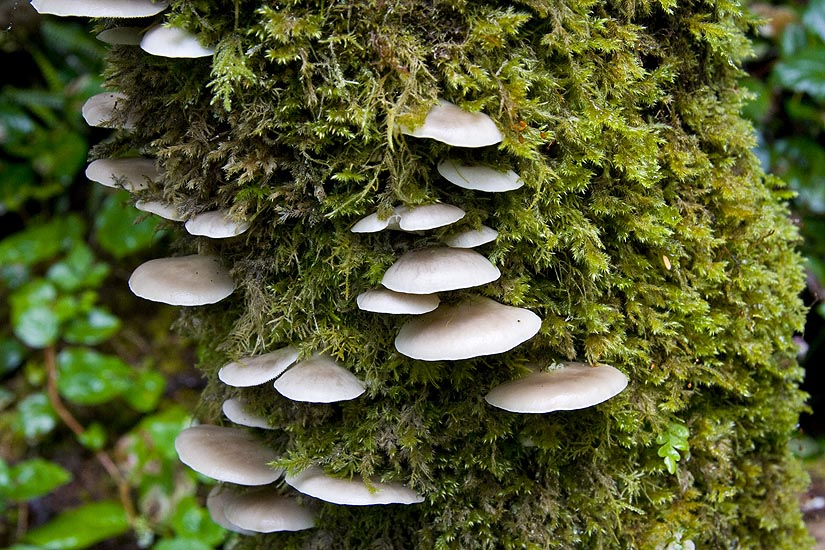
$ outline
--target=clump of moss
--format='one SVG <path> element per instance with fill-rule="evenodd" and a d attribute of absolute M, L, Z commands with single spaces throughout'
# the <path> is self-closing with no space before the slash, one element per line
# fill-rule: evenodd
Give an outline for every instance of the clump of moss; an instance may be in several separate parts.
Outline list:
<path fill-rule="evenodd" d="M 166 176 L 154 193 L 193 212 L 221 207 L 254 222 L 248 234 L 226 241 L 180 241 L 220 255 L 232 269 L 240 290 L 224 304 L 184 311 L 180 324 L 203 343 L 201 367 L 211 382 L 204 399 L 212 412 L 229 390 L 216 381 L 216 370 L 233 359 L 290 345 L 331 354 L 367 383 L 367 395 L 342 404 L 296 405 L 266 387 L 247 391 L 245 398 L 282 430 L 272 440 L 282 451 L 281 465 L 295 472 L 313 463 L 339 474 L 403 481 L 426 497 L 422 505 L 354 508 L 320 504 L 316 530 L 243 539 L 242 548 L 626 548 L 655 549 L 690 539 L 700 548 L 797 549 L 809 542 L 794 499 L 805 479 L 786 446 L 804 403 L 792 334 L 803 326 L 802 269 L 781 183 L 765 176 L 751 150 L 754 132 L 742 118 L 738 63 L 749 51 L 742 31 L 753 23 L 735 2 L 655 2 L 408 0 L 301 1 L 175 0 L 167 18 L 217 47 L 214 59 L 159 60 L 130 47 L 113 47 L 108 62 L 107 85 L 130 96 L 141 124 L 98 149 L 98 154 L 137 149 L 159 158 Z M 508 353 L 477 359 L 426 363 L 398 355 L 392 343 L 403 320 L 362 312 L 354 304 L 358 293 L 378 285 L 385 269 L 407 249 L 437 245 L 444 232 L 352 234 L 350 226 L 368 213 L 439 201 L 461 206 L 467 226 L 483 223 L 500 231 L 498 239 L 483 249 L 503 277 L 477 291 L 499 301 L 532 310 L 544 319 L 539 335 Z M 528 361 L 545 365 L 564 360 L 612 363 L 631 379 L 624 393 L 590 410 L 520 416 L 492 408 L 482 398 L 492 387 L 522 374 Z M 466 151 L 400 134 L 399 127 L 418 125 L 438 98 L 490 115 L 504 134 L 502 145 Z M 440 178 L 435 167 L 445 156 L 517 170 L 526 186 L 504 194 L 483 194 L 459 189 Z"/>

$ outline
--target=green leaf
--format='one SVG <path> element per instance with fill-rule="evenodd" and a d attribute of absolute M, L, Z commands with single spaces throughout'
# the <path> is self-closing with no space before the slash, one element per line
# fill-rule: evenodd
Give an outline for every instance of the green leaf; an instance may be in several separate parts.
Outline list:
<path fill-rule="evenodd" d="M 65 329 L 63 336 L 66 341 L 74 344 L 95 345 L 104 342 L 116 333 L 121 328 L 121 322 L 119 318 L 102 308 L 98 307 L 94 307 L 82 316 L 70 320 Z"/>
<path fill-rule="evenodd" d="M 802 19 L 803 25 L 810 31 L 816 34 L 821 40 L 825 41 L 825 0 L 810 0 L 803 14 Z"/>
<path fill-rule="evenodd" d="M 74 403 L 84 405 L 94 405 L 104 403 L 118 396 L 130 388 L 132 376 L 132 369 L 116 356 L 105 355 L 93 350 L 85 348 L 67 348 L 59 353 L 57 359 L 59 377 L 58 382 L 58 390 L 66 399 Z"/>
<path fill-rule="evenodd" d="M 5 493 L 8 498 L 13 500 L 24 501 L 42 496 L 72 480 L 72 474 L 57 464 L 41 458 L 36 458 L 13 465 L 10 469 L 11 486 Z M 4 492 L 1 488 L 0 493 Z"/>
<path fill-rule="evenodd" d="M 782 59 L 775 65 L 773 75 L 779 84 L 791 90 L 802 93 L 806 93 L 820 101 L 825 101 L 825 50 L 824 46 L 806 48 L 796 53 L 791 57 Z"/>
<path fill-rule="evenodd" d="M 202 541 L 195 538 L 181 537 L 171 539 L 165 539 L 154 545 L 152 550 L 211 550 L 214 548 L 211 545 L 207 544 Z"/>
<path fill-rule="evenodd" d="M 21 542 L 39 545 L 49 550 L 81 550 L 104 540 L 126 533 L 130 528 L 127 516 L 118 502 L 110 501 L 103 501 L 88 504 L 66 511 L 44 525 L 28 532 Z"/>
<path fill-rule="evenodd" d="M 212 520 L 207 510 L 199 505 L 193 496 L 182 498 L 175 507 L 174 514 L 171 519 L 171 526 L 179 537 L 198 540 L 209 548 L 221 542 L 225 535 L 225 531 Z"/>
<path fill-rule="evenodd" d="M 27 439 L 32 439 L 51 432 L 55 427 L 57 423 L 57 416 L 50 403 L 47 396 L 42 393 L 34 393 L 20 401 L 17 406 L 17 414 L 14 424 L 15 431 Z"/>
<path fill-rule="evenodd" d="M 26 352 L 25 348 L 16 340 L 12 338 L 4 338 L 0 340 L 0 377 L 1 377 L 15 370 L 21 365 L 25 358 Z"/>
<path fill-rule="evenodd" d="M 140 412 L 148 412 L 154 410 L 157 406 L 164 392 L 166 379 L 163 375 L 153 370 L 145 369 L 136 372 L 132 387 L 130 391 L 124 394 L 124 398 L 131 407 Z"/>
<path fill-rule="evenodd" d="M 97 287 L 109 273 L 109 267 L 103 263 L 95 262 L 93 253 L 85 243 L 76 242 L 65 259 L 52 265 L 47 272 L 47 278 L 53 282 L 61 289 L 68 292 L 76 291 L 81 288 Z"/>
<path fill-rule="evenodd" d="M 0 241 L 0 264 L 23 264 L 29 266 L 54 257 L 62 250 L 68 249 L 75 242 L 81 239 L 84 229 L 84 224 L 78 216 L 73 215 L 54 219 L 48 222 L 32 226 Z"/>
<path fill-rule="evenodd" d="M 102 248 L 117 258 L 122 258 L 150 247 L 154 239 L 159 219 L 154 216 L 149 216 L 128 204 L 129 193 L 122 190 L 107 197 L 97 217 L 95 237 Z M 135 223 L 140 218 L 144 218 L 141 222 Z"/>
<path fill-rule="evenodd" d="M 78 438 L 79 442 L 85 447 L 94 451 L 99 451 L 105 447 L 107 439 L 107 434 L 102 424 L 95 422 L 86 428 L 86 429 Z"/>

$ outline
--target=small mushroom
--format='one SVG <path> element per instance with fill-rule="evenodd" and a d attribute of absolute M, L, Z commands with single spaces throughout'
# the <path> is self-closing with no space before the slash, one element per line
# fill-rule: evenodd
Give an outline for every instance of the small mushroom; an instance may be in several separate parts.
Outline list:
<path fill-rule="evenodd" d="M 210 425 L 197 425 L 183 430 L 175 439 L 175 448 L 181 461 L 194 470 L 213 479 L 242 485 L 253 486 L 270 484 L 282 476 L 283 470 L 270 467 L 269 463 L 277 459 L 278 455 L 253 434 L 243 429 Z"/>
<path fill-rule="evenodd" d="M 225 509 L 228 503 L 241 494 L 241 489 L 236 486 L 217 484 L 212 488 L 207 496 L 206 502 L 206 506 L 212 520 L 217 524 L 231 531 L 244 535 L 255 535 L 254 531 L 243 529 L 229 521 L 226 517 L 225 513 Z"/>
<path fill-rule="evenodd" d="M 498 236 L 498 232 L 487 226 L 483 225 L 478 229 L 469 229 L 451 236 L 444 242 L 449 246 L 455 248 L 473 248 L 494 241 Z"/>
<path fill-rule="evenodd" d="M 297 347 L 288 346 L 271 352 L 260 355 L 242 358 L 228 364 L 221 368 L 218 373 L 218 378 L 227 385 L 235 387 L 248 387 L 257 386 L 268 382 L 276 378 L 298 359 L 300 353 Z"/>
<path fill-rule="evenodd" d="M 505 352 L 533 337 L 541 328 L 541 319 L 534 313 L 526 309 L 505 305 L 485 297 L 477 296 L 452 305 L 441 305 L 434 311 L 414 318 L 403 325 L 395 340 L 395 347 L 402 354 L 415 359 L 427 361 L 459 360 Z"/>
<path fill-rule="evenodd" d="M 402 133 L 415 137 L 434 139 L 452 146 L 476 148 L 502 142 L 503 136 L 489 116 L 480 112 L 470 113 L 445 100 L 441 99 L 428 113 L 423 124 L 415 128 L 402 127 Z"/>
<path fill-rule="evenodd" d="M 335 504 L 355 506 L 395 504 L 413 504 L 423 502 L 423 496 L 399 483 L 385 483 L 377 481 L 372 481 L 368 484 L 360 480 L 335 478 L 326 474 L 320 467 L 312 466 L 295 475 L 286 475 L 284 481 L 301 493 Z"/>
<path fill-rule="evenodd" d="M 239 399 L 230 398 L 224 401 L 222 405 L 222 411 L 227 418 L 235 424 L 247 427 L 258 428 L 271 430 L 272 428 L 266 418 L 262 417 L 250 412 L 243 401 Z"/>
<path fill-rule="evenodd" d="M 365 392 L 364 384 L 349 371 L 337 363 L 333 358 L 320 354 L 316 354 L 308 359 L 299 362 L 274 381 L 274 388 L 282 395 L 294 401 L 317 403 L 329 403 L 350 400 L 356 398 Z"/>
<path fill-rule="evenodd" d="M 365 291 L 357 296 L 356 301 L 359 309 L 371 312 L 393 314 L 422 314 L 432 311 L 438 307 L 440 300 L 437 294 L 413 294 L 397 292 L 389 289 L 382 288 Z"/>
<path fill-rule="evenodd" d="M 229 296 L 235 290 L 235 285 L 227 270 L 222 267 L 217 257 L 197 254 L 187 256 L 155 259 L 147 261 L 134 270 L 129 280 L 129 287 L 136 296 L 153 301 L 182 306 L 195 306 L 215 303 Z"/>
<path fill-rule="evenodd" d="M 118 92 L 104 92 L 92 96 L 85 101 L 81 109 L 82 115 L 88 126 L 112 129 L 120 129 L 118 128 L 130 129 L 134 127 L 134 119 L 128 114 L 128 98 L 125 94 Z"/>
<path fill-rule="evenodd" d="M 454 160 L 447 159 L 438 164 L 437 170 L 445 179 L 462 188 L 487 192 L 504 192 L 514 190 L 522 187 L 524 183 L 516 172 L 509 170 L 504 173 L 489 167 L 466 165 Z"/>
<path fill-rule="evenodd" d="M 185 224 L 185 228 L 190 235 L 199 236 L 203 236 L 216 239 L 233 237 L 241 234 L 248 230 L 251 224 L 248 222 L 238 222 L 229 217 L 229 210 L 219 210 L 200 213 L 188 220 Z"/>
<path fill-rule="evenodd" d="M 196 58 L 212 56 L 215 49 L 202 46 L 196 36 L 180 28 L 157 25 L 147 31 L 140 42 L 140 48 L 152 55 L 170 58 Z"/>
<path fill-rule="evenodd" d="M 114 27 L 100 32 L 96 36 L 98 40 L 111 45 L 118 45 L 135 46 L 139 45 L 142 37 L 142 29 L 138 27 Z"/>
<path fill-rule="evenodd" d="M 87 178 L 108 187 L 116 188 L 120 187 L 131 192 L 147 189 L 150 183 L 159 179 L 161 175 L 154 159 L 142 157 L 126 157 L 124 158 L 104 158 L 93 161 L 86 167 L 85 174 Z"/>
<path fill-rule="evenodd" d="M 281 495 L 271 487 L 262 487 L 243 492 L 227 500 L 223 510 L 225 517 L 229 523 L 248 531 L 263 533 L 286 531 L 298 531 L 314 527 L 315 519 L 313 513 L 299 504 L 292 498 Z"/>
<path fill-rule="evenodd" d="M 433 247 L 414 250 L 406 253 L 387 269 L 382 279 L 383 286 L 397 292 L 416 294 L 429 294 L 478 286 L 494 281 L 500 277 L 500 270 L 482 255 L 472 250 L 446 247 Z"/>
<path fill-rule="evenodd" d="M 451 205 L 440 203 L 411 207 L 401 206 L 394 208 L 394 213 L 382 220 L 376 212 L 360 220 L 351 228 L 351 232 L 358 233 L 368 233 L 377 232 L 387 229 L 399 230 L 411 232 L 432 229 L 445 226 L 456 222 L 465 216 L 465 212 L 461 209 Z"/>
<path fill-rule="evenodd" d="M 396 229 L 401 229 L 398 225 L 400 218 L 397 213 L 395 213 L 386 218 L 382 219 L 379 217 L 378 213 L 373 213 L 360 220 L 353 225 L 350 231 L 354 233 L 372 233 L 379 232 L 387 228 Z"/>
<path fill-rule="evenodd" d="M 183 221 L 185 218 L 174 206 L 160 201 L 146 200 L 139 200 L 134 204 L 137 209 L 145 212 L 154 214 L 162 218 L 172 221 Z"/>
<path fill-rule="evenodd" d="M 157 14 L 166 9 L 170 3 L 166 1 L 140 0 L 31 0 L 31 4 L 38 13 L 67 17 L 116 18 L 136 18 L 149 17 Z"/>
<path fill-rule="evenodd" d="M 581 409 L 595 405 L 613 397 L 622 391 L 628 385 L 628 379 L 621 371 L 609 365 L 592 366 L 575 362 L 568 362 L 553 370 L 537 372 L 516 380 L 499 385 L 488 393 L 485 398 L 489 404 L 511 412 L 522 413 L 543 413 L 555 411 Z"/>

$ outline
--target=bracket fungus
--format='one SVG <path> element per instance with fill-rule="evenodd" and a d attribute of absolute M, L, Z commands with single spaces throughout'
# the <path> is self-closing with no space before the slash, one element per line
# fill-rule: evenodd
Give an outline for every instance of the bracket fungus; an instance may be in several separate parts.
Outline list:
<path fill-rule="evenodd" d="M 142 29 L 138 27 L 115 27 L 101 31 L 96 36 L 97 39 L 105 43 L 112 45 L 116 45 L 139 46 L 142 36 Z"/>
<path fill-rule="evenodd" d="M 317 403 L 330 403 L 354 399 L 364 393 L 365 389 L 363 383 L 349 371 L 337 363 L 333 358 L 321 354 L 317 354 L 307 359 L 299 362 L 274 381 L 274 387 L 280 394 L 294 401 Z"/>
<path fill-rule="evenodd" d="M 312 466 L 294 475 L 287 475 L 283 478 L 288 484 L 303 494 L 328 502 L 341 505 L 356 506 L 395 504 L 414 504 L 423 502 L 423 497 L 411 489 L 399 483 L 385 483 L 377 481 L 373 481 L 368 484 L 361 480 L 337 478 L 327 475 L 321 467 Z"/>
<path fill-rule="evenodd" d="M 394 208 L 393 214 L 382 220 L 376 212 L 363 218 L 351 227 L 351 233 L 368 233 L 377 232 L 387 229 L 399 230 L 409 232 L 433 229 L 449 225 L 463 218 L 466 214 L 464 210 L 452 205 L 441 203 L 436 203 L 414 207 L 401 206 Z"/>
<path fill-rule="evenodd" d="M 229 521 L 226 517 L 225 513 L 225 509 L 228 503 L 241 493 L 242 488 L 234 485 L 216 484 L 209 492 L 206 499 L 206 506 L 212 520 L 217 524 L 231 531 L 244 535 L 255 535 L 254 531 L 243 529 Z"/>
<path fill-rule="evenodd" d="M 153 301 L 182 306 L 193 306 L 213 304 L 229 296 L 235 290 L 235 284 L 226 269 L 222 267 L 218 258 L 213 256 L 195 254 L 186 256 L 156 259 L 147 261 L 134 270 L 128 282 L 130 288 L 136 296 Z"/>
<path fill-rule="evenodd" d="M 300 352 L 296 347 L 288 346 L 265 354 L 243 358 L 225 365 L 218 371 L 218 378 L 227 385 L 235 387 L 249 387 L 261 385 L 276 378 L 298 359 Z"/>
<path fill-rule="evenodd" d="M 120 187 L 131 192 L 144 190 L 153 182 L 159 179 L 161 175 L 154 159 L 142 157 L 125 157 L 123 158 L 103 158 L 92 161 L 85 170 L 86 177 L 92 181 L 99 183 L 107 187 L 115 188 Z"/>
<path fill-rule="evenodd" d="M 181 28 L 156 25 L 146 32 L 140 42 L 141 49 L 152 55 L 170 58 L 196 58 L 212 56 L 215 49 L 201 45 L 197 37 Z"/>
<path fill-rule="evenodd" d="M 620 371 L 609 365 L 592 366 L 576 362 L 568 362 L 553 370 L 533 373 L 520 379 L 504 383 L 491 390 L 484 398 L 489 404 L 511 412 L 522 413 L 543 413 L 564 410 L 575 410 L 589 407 L 610 399 L 626 388 L 629 379 Z"/>
<path fill-rule="evenodd" d="M 81 112 L 84 119 L 89 126 L 111 129 L 130 129 L 134 127 L 136 121 L 129 114 L 127 109 L 129 100 L 127 96 L 120 92 L 103 92 L 92 96 L 86 100 L 81 108 Z"/>
<path fill-rule="evenodd" d="M 413 318 L 402 326 L 395 340 L 395 348 L 405 356 L 425 361 L 458 360 L 506 352 L 536 335 L 541 327 L 541 319 L 534 313 L 526 309 L 505 305 L 485 297 L 477 296 L 452 305 L 441 305 L 435 311 Z"/>
<path fill-rule="evenodd" d="M 245 530 L 262 533 L 268 533 L 282 531 L 296 531 L 313 528 L 315 524 L 315 518 L 312 512 L 298 503 L 295 499 L 281 495 L 273 487 L 263 487 L 236 493 L 226 499 L 223 509 L 224 516 L 229 523 Z"/>
<path fill-rule="evenodd" d="M 395 314 L 422 314 L 435 310 L 441 301 L 437 294 L 412 294 L 393 291 L 385 288 L 365 291 L 357 296 L 356 302 L 360 310 L 378 313 Z"/>
<path fill-rule="evenodd" d="M 502 141 L 503 137 L 500 131 L 490 117 L 483 113 L 466 111 L 446 100 L 441 99 L 427 114 L 423 124 L 414 128 L 401 127 L 402 133 L 415 137 L 424 138 L 430 138 L 452 146 L 474 148 L 497 144 Z"/>
<path fill-rule="evenodd" d="M 484 256 L 473 250 L 445 247 L 433 247 L 414 250 L 406 253 L 387 269 L 381 281 L 382 285 L 397 292 L 416 294 L 429 294 L 473 287 L 483 285 L 498 279 L 501 275 L 499 269 Z"/>
<path fill-rule="evenodd" d="M 226 417 L 228 419 L 235 424 L 242 426 L 256 428 L 271 430 L 272 428 L 266 418 L 257 415 L 252 413 L 248 410 L 245 402 L 239 399 L 231 398 L 225 400 L 222 405 L 222 411 Z"/>
<path fill-rule="evenodd" d="M 139 0 L 31 0 L 31 4 L 39 14 L 49 14 L 64 17 L 70 17 L 74 16 L 96 18 L 139 18 L 153 16 L 165 10 L 169 6 L 169 1 Z"/>
<path fill-rule="evenodd" d="M 198 472 L 213 479 L 248 486 L 266 485 L 275 481 L 282 475 L 283 470 L 270 467 L 269 463 L 277 459 L 278 455 L 253 434 L 241 428 L 225 427 L 213 425 L 197 425 L 185 429 L 175 438 L 175 448 L 181 462 Z"/>
<path fill-rule="evenodd" d="M 243 234 L 252 225 L 248 222 L 239 222 L 232 219 L 229 214 L 229 210 L 217 210 L 197 214 L 185 223 L 185 228 L 188 233 L 195 236 L 203 236 L 216 239 L 229 238 Z"/>
<path fill-rule="evenodd" d="M 524 182 L 516 172 L 509 170 L 502 172 L 486 166 L 476 166 L 463 164 L 456 160 L 448 159 L 439 163 L 437 167 L 438 172 L 446 179 L 453 184 L 466 189 L 495 193 L 515 190 L 523 186 Z"/>
<path fill-rule="evenodd" d="M 148 200 L 137 200 L 134 207 L 144 212 L 154 214 L 162 218 L 172 221 L 180 222 L 185 220 L 185 216 L 181 214 L 179 210 L 172 205 L 160 201 Z"/>
<path fill-rule="evenodd" d="M 477 229 L 471 229 L 452 235 L 445 240 L 445 244 L 454 248 L 473 248 L 493 241 L 499 236 L 496 230 L 484 225 Z"/>

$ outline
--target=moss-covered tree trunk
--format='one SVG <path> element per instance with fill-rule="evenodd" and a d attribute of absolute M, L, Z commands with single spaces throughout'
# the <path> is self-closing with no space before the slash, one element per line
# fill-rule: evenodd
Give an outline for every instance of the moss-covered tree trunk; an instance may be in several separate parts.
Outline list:
<path fill-rule="evenodd" d="M 240 548 L 680 549 L 799 549 L 809 543 L 794 500 L 804 478 L 787 445 L 804 402 L 792 335 L 803 323 L 801 263 L 782 185 L 764 174 L 752 152 L 753 130 L 738 114 L 744 95 L 736 80 L 748 48 L 746 11 L 735 2 L 497 0 L 173 0 L 170 9 L 155 17 L 195 34 L 215 55 L 172 60 L 126 44 L 111 47 L 107 85 L 127 95 L 133 125 L 94 149 L 95 158 L 143 154 L 157 159 L 164 176 L 137 196 L 172 203 L 187 216 L 224 207 L 252 226 L 240 236 L 217 240 L 178 232 L 178 254 L 216 254 L 231 271 L 237 290 L 217 305 L 183 308 L 180 326 L 201 342 L 201 366 L 208 381 L 202 420 L 231 425 L 219 412 L 225 398 L 241 398 L 276 430 L 254 430 L 281 456 L 277 463 L 293 474 L 315 464 L 335 476 L 400 482 L 424 497 L 421 504 L 348 507 L 309 498 L 278 480 L 271 489 L 297 497 L 317 515 L 315 529 L 244 537 Z M 397 352 L 393 341 L 410 316 L 365 312 L 355 304 L 358 294 L 380 286 L 385 271 L 408 250 L 440 246 L 454 232 L 485 224 L 499 232 L 496 240 L 475 248 L 501 271 L 500 277 L 486 284 L 438 293 L 443 308 L 477 294 L 533 312 L 543 321 L 539 333 L 508 351 L 459 360 L 418 360 Z M 269 384 L 237 389 L 217 380 L 224 364 L 288 346 L 333 357 L 366 385 L 362 396 L 330 405 L 287 400 Z M 597 405 L 579 410 L 518 414 L 492 406 L 484 398 L 495 386 L 568 361 L 613 365 L 630 380 L 623 392 Z M 409 135 L 440 99 L 489 116 L 504 136 L 498 144 L 467 148 Z M 459 206 L 467 213 L 459 222 L 432 230 L 353 233 L 350 228 L 367 215 L 438 202 Z M 445 159 L 517 172 L 524 186 L 495 193 L 459 188 L 436 170 Z M 123 23 L 101 19 L 101 29 Z"/>

